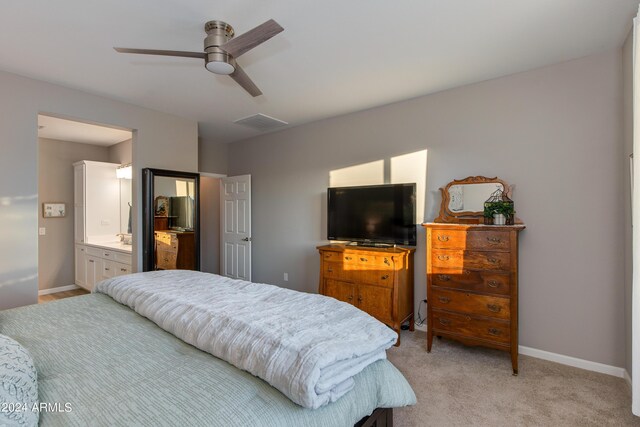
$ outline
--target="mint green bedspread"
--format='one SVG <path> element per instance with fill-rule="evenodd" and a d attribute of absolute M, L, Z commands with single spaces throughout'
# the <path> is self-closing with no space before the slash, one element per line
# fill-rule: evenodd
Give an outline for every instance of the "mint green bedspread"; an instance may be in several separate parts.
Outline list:
<path fill-rule="evenodd" d="M 30 351 L 38 371 L 39 398 L 41 402 L 58 403 L 59 412 L 44 412 L 40 414 L 40 426 L 267 426 L 290 427 L 317 426 L 351 426 L 378 407 L 398 407 L 415 404 L 415 395 L 401 373 L 387 360 L 377 361 L 355 377 L 355 388 L 336 402 L 316 410 L 302 408 L 265 382 L 185 343 L 133 311 L 102 294 L 92 294 L 43 304 L 0 311 L 0 333 L 12 337 Z M 65 403 L 69 403 L 71 411 L 65 413 Z"/>

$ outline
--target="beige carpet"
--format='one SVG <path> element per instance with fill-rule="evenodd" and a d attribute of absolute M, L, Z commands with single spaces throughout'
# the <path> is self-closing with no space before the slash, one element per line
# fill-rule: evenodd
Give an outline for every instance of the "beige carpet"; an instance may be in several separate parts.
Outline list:
<path fill-rule="evenodd" d="M 631 414 L 630 390 L 625 380 L 530 357 L 520 356 L 519 376 L 512 377 L 510 359 L 507 353 L 487 349 L 468 347 L 443 339 L 434 341 L 431 354 L 426 352 L 426 333 L 417 331 L 413 333 L 403 330 L 402 345 L 389 351 L 389 358 L 404 374 L 412 386 L 417 396 L 418 404 L 412 407 L 394 410 L 394 427 L 429 426 L 613 426 L 640 425 L 640 419 Z"/>

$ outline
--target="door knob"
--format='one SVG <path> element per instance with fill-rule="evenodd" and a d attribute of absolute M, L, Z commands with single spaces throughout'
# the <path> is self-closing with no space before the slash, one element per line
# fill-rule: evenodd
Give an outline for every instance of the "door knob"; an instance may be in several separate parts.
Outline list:
<path fill-rule="evenodd" d="M 250 237 L 246 237 L 240 240 L 243 240 L 241 241 L 250 242 L 251 240 L 251 238 Z"/>

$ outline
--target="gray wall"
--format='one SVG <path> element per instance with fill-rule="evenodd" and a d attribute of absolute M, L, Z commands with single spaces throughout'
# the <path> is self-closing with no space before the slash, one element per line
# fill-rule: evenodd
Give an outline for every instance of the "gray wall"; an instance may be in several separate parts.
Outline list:
<path fill-rule="evenodd" d="M 127 140 L 108 147 L 109 159 L 108 161 L 112 163 L 127 164 L 132 162 L 132 140 Z"/>
<path fill-rule="evenodd" d="M 344 116 L 328 119 L 229 145 L 229 175 L 252 174 L 253 280 L 277 284 L 305 291 L 317 291 L 319 262 L 315 247 L 326 239 L 325 200 L 330 170 L 428 149 L 426 220 L 433 220 L 441 200 L 437 190 L 453 179 L 475 175 L 498 176 L 517 186 L 514 197 L 518 214 L 528 225 L 521 237 L 520 280 L 520 329 L 522 345 L 616 366 L 625 366 L 624 309 L 624 225 L 620 171 L 629 166 L 623 150 L 622 119 L 622 54 L 617 50 Z M 416 303 L 425 297 L 424 233 L 420 233 L 416 262 Z M 282 282 L 283 272 L 289 272 L 289 282 Z"/>
<path fill-rule="evenodd" d="M 39 290 L 47 289 L 74 284 L 75 275 L 74 270 L 74 174 L 73 163 L 82 160 L 109 162 L 109 149 L 105 147 L 43 138 L 38 138 L 39 144 L 38 179 L 38 186 L 39 206 L 46 202 L 64 202 L 66 206 L 66 216 L 62 218 L 43 218 L 42 214 L 38 214 L 38 227 L 46 227 L 46 235 L 38 237 L 38 278 Z"/>
<path fill-rule="evenodd" d="M 199 171 L 218 174 L 227 174 L 228 168 L 228 159 L 229 145 L 219 143 L 209 140 L 205 140 L 200 138 L 198 143 L 199 155 Z"/>
<path fill-rule="evenodd" d="M 623 191 L 624 233 L 625 263 L 624 292 L 625 346 L 625 367 L 630 376 L 632 373 L 632 255 L 631 199 L 630 172 L 630 167 L 622 167 L 621 186 Z M 624 104 L 623 108 L 624 114 L 623 120 L 624 126 L 624 155 L 628 162 L 628 157 L 633 151 L 633 30 L 631 30 L 622 48 L 623 78 L 623 98 Z M 635 164 L 636 174 L 640 163 L 636 156 Z"/>
<path fill-rule="evenodd" d="M 37 231 L 39 210 L 37 197 L 38 185 L 37 173 L 38 169 L 37 118 L 39 112 L 96 124 L 102 124 L 134 130 L 133 145 L 135 212 L 133 227 L 137 242 L 133 249 L 134 269 L 141 263 L 141 204 L 141 191 L 138 184 L 141 177 L 141 169 L 146 167 L 165 168 L 197 172 L 198 168 L 197 122 L 52 84 L 27 78 L 0 71 L 0 85 L 2 92 L 0 99 L 0 145 L 2 152 L 0 159 L 0 233 L 6 243 L 0 251 L 0 309 L 8 308 L 37 302 L 38 279 L 37 275 L 38 237 Z"/>
<path fill-rule="evenodd" d="M 200 180 L 200 212 L 201 266 L 201 271 L 219 274 L 220 244 L 220 179 L 201 175 Z"/>

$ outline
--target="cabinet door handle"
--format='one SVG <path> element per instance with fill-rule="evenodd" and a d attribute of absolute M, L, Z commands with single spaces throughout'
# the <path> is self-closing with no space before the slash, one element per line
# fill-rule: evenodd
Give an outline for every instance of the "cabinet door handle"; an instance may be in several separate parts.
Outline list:
<path fill-rule="evenodd" d="M 439 297 L 438 298 L 441 303 L 445 303 L 445 304 L 450 302 L 451 300 L 450 298 L 441 296 Z"/>
<path fill-rule="evenodd" d="M 496 328 L 489 328 L 488 331 L 489 334 L 492 335 L 496 336 L 501 335 L 501 330 L 500 330 Z"/>
<path fill-rule="evenodd" d="M 387 274 L 384 275 L 380 278 L 383 280 L 387 280 L 390 276 Z"/>
<path fill-rule="evenodd" d="M 442 261 L 447 261 L 451 258 L 447 255 L 438 255 L 438 257 L 437 258 Z"/>
<path fill-rule="evenodd" d="M 501 310 L 501 306 L 494 304 L 487 304 L 487 306 L 488 310 L 495 313 L 499 313 Z"/>
<path fill-rule="evenodd" d="M 437 276 L 439 280 L 444 282 L 449 281 L 451 280 L 451 276 L 443 274 L 440 274 Z"/>
<path fill-rule="evenodd" d="M 450 238 L 448 235 L 438 235 L 438 240 L 442 242 L 448 242 Z"/>
<path fill-rule="evenodd" d="M 491 244 L 499 244 L 501 241 L 501 239 L 496 237 L 486 237 L 487 241 Z"/>
<path fill-rule="evenodd" d="M 489 287 L 493 288 L 497 288 L 499 286 L 499 282 L 495 280 L 489 280 L 487 283 Z"/>
<path fill-rule="evenodd" d="M 368 260 L 366 258 L 362 257 L 360 259 L 361 262 L 367 262 Z"/>
<path fill-rule="evenodd" d="M 451 320 L 449 319 L 443 318 L 439 318 L 439 323 L 442 325 L 447 326 L 451 324 Z"/>

